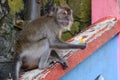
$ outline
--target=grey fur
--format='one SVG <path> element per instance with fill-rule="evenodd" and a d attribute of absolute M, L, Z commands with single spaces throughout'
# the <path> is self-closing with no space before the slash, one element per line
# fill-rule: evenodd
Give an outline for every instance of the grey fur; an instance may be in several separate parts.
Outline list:
<path fill-rule="evenodd" d="M 62 32 L 66 30 L 70 30 L 70 28 L 73 22 L 72 12 L 70 8 L 68 7 L 58 6 L 60 7 L 54 7 L 57 9 L 54 9 L 53 13 L 55 14 L 51 15 L 47 15 L 32 21 L 24 27 L 24 28 L 20 33 L 17 39 L 16 44 L 16 53 L 13 68 L 13 72 L 12 77 L 13 75 L 13 80 L 18 80 L 19 72 L 20 72 L 20 68 L 22 67 L 27 70 L 32 69 L 38 67 L 40 68 L 38 69 L 43 69 L 47 67 L 49 65 L 49 61 L 48 60 L 50 56 L 51 50 L 60 49 L 77 49 L 75 48 L 84 49 L 86 46 L 86 44 L 81 44 L 77 45 L 73 44 L 69 44 L 65 42 L 62 42 L 60 39 Z M 68 66 L 65 60 L 62 58 L 55 52 L 55 53 L 57 56 L 57 58 L 52 60 L 55 60 L 59 62 L 63 65 L 64 65 L 64 68 L 68 67 Z"/>

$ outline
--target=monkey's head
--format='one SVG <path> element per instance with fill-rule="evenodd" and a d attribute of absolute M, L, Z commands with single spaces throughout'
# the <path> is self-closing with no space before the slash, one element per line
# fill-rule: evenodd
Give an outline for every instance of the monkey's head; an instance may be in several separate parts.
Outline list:
<path fill-rule="evenodd" d="M 69 6 L 67 5 L 62 5 L 62 4 L 59 6 L 54 7 L 53 12 L 54 10 L 53 15 L 55 18 L 58 24 L 59 24 L 63 31 L 70 30 L 71 27 L 73 23 L 73 13 Z"/>

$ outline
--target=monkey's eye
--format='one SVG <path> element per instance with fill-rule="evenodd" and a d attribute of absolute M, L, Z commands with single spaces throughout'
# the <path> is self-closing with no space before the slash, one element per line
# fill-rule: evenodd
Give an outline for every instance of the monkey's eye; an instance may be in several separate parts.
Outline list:
<path fill-rule="evenodd" d="M 67 11 L 68 15 L 72 14 L 71 13 L 71 9 L 67 8 L 64 9 Z"/>

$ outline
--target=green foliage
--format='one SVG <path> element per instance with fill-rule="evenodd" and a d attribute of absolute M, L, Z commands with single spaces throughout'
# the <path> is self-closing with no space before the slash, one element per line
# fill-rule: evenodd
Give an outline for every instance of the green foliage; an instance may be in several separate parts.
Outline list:
<path fill-rule="evenodd" d="M 23 0 L 8 0 L 8 4 L 10 9 L 10 13 L 13 15 L 15 15 L 15 14 L 20 12 L 20 11 L 24 9 L 24 7 Z"/>
<path fill-rule="evenodd" d="M 65 3 L 65 0 L 54 0 L 54 2 L 57 6 L 58 5 L 61 3 Z M 44 5 L 46 5 L 48 1 L 49 0 L 44 0 Z"/>
<path fill-rule="evenodd" d="M 59 5 L 61 3 L 65 3 L 65 0 L 54 0 L 56 5 Z"/>
<path fill-rule="evenodd" d="M 73 36 L 68 32 L 64 32 L 62 36 L 61 37 L 63 41 L 65 41 L 71 38 Z"/>
<path fill-rule="evenodd" d="M 91 0 L 69 0 L 69 4 L 73 10 L 75 16 L 79 17 L 81 21 L 85 22 L 86 21 L 89 19 L 90 19 L 91 15 Z M 75 5 L 76 5 L 76 6 L 75 7 Z"/>

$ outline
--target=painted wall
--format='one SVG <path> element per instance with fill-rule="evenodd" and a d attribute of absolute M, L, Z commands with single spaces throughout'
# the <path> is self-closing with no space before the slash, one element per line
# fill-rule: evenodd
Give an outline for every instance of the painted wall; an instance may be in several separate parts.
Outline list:
<path fill-rule="evenodd" d="M 115 16 L 119 18 L 120 18 L 119 12 L 118 1 L 119 0 L 92 0 L 92 23 L 93 23 L 99 19 L 107 16 Z"/>
<path fill-rule="evenodd" d="M 120 33 L 119 32 L 118 41 L 118 75 L 119 75 L 120 75 Z M 117 80 L 120 80 L 120 78 L 120 76 L 117 77 L 119 77 L 119 79 Z"/>
<path fill-rule="evenodd" d="M 118 73 L 117 69 L 118 65 L 117 66 L 117 61 L 118 57 L 117 59 L 118 45 L 118 36 L 116 36 L 114 37 L 100 48 L 85 60 L 69 72 L 58 80 L 94 80 L 100 73 L 104 78 L 106 80 L 118 80 Z"/>

